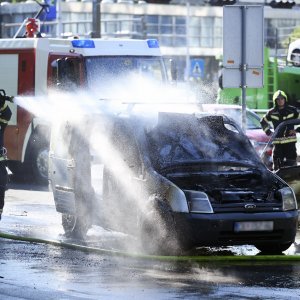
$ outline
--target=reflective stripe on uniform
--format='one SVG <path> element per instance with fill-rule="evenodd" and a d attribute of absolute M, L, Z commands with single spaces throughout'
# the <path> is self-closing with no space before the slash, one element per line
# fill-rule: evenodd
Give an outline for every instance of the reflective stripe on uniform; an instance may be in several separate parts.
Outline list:
<path fill-rule="evenodd" d="M 294 113 L 290 114 L 286 116 L 283 117 L 283 120 L 286 120 L 294 117 Z"/>
<path fill-rule="evenodd" d="M 265 122 L 268 122 L 268 120 L 266 116 L 264 116 L 263 119 Z"/>
<path fill-rule="evenodd" d="M 271 115 L 270 118 L 275 120 L 279 120 L 279 117 L 274 115 Z"/>
<path fill-rule="evenodd" d="M 6 109 L 7 105 L 7 103 L 5 103 L 0 109 L 0 111 L 2 111 Z"/>
<path fill-rule="evenodd" d="M 284 144 L 293 142 L 297 142 L 297 137 L 293 136 L 294 137 L 285 137 L 273 139 L 275 140 L 271 143 L 276 144 Z"/>
<path fill-rule="evenodd" d="M 0 123 L 4 123 L 7 124 L 8 122 L 9 121 L 1 118 L 0 119 Z"/>

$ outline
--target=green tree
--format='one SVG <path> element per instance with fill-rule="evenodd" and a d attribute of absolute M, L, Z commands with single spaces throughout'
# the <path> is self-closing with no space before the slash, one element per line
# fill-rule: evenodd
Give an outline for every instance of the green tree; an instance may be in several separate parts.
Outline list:
<path fill-rule="evenodd" d="M 289 44 L 294 41 L 298 39 L 300 39 L 300 26 L 298 27 L 296 27 L 291 33 L 283 42 L 284 43 L 282 43 L 285 48 L 288 48 Z"/>

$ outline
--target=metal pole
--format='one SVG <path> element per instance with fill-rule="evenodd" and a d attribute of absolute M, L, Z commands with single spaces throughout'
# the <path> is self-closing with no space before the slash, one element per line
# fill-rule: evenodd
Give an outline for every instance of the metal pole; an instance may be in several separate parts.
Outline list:
<path fill-rule="evenodd" d="M 186 6 L 187 11 L 186 20 L 186 71 L 185 78 L 187 82 L 189 80 L 190 66 L 190 57 L 189 40 L 190 32 L 189 28 L 190 18 L 190 5 L 189 1 L 187 1 Z"/>
<path fill-rule="evenodd" d="M 247 69 L 246 58 L 246 22 L 245 20 L 246 16 L 246 12 L 247 6 L 241 6 L 242 11 L 241 16 L 242 17 L 241 24 L 242 29 L 241 27 L 242 32 L 241 33 L 242 37 L 241 39 L 242 43 L 241 48 L 241 77 L 242 97 L 242 127 L 245 132 L 246 130 L 246 80 L 246 73 Z"/>
<path fill-rule="evenodd" d="M 57 0 L 56 3 L 56 18 L 57 22 L 56 35 L 57 37 L 61 37 L 62 31 L 62 27 L 61 10 L 61 0 Z"/>
<path fill-rule="evenodd" d="M 100 38 L 101 36 L 101 4 L 100 6 L 101 0 L 93 0 L 92 5 L 92 37 L 95 38 Z"/>

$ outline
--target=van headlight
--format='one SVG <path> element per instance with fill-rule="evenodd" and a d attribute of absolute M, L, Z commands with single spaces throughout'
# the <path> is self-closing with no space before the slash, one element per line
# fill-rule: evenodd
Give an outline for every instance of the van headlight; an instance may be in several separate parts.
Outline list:
<path fill-rule="evenodd" d="M 290 187 L 286 187 L 279 190 L 280 193 L 282 198 L 283 208 L 284 211 L 295 210 L 298 208 L 296 198 L 293 190 Z"/>
<path fill-rule="evenodd" d="M 208 195 L 206 193 L 198 191 L 186 190 L 184 192 L 188 201 L 189 205 L 189 208 L 190 212 L 197 213 L 213 213 L 213 209 L 210 202 Z"/>

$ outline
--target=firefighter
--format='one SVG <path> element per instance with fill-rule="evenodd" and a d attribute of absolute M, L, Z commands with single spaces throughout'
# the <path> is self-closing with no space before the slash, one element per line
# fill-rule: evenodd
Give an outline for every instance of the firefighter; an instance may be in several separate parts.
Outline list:
<path fill-rule="evenodd" d="M 296 145 L 297 138 L 296 137 L 296 132 L 294 129 L 294 125 L 287 125 L 284 129 L 280 131 L 276 137 L 273 142 L 273 170 L 275 171 L 279 169 L 282 165 L 291 166 L 296 165 L 297 156 Z M 262 128 L 269 137 L 272 133 L 269 122 L 273 124 L 274 130 L 281 122 L 293 119 L 299 119 L 299 114 L 295 106 L 288 105 L 288 100 L 287 96 L 284 91 L 279 90 L 274 93 L 273 97 L 273 101 L 274 105 L 263 117 L 260 121 Z"/>
<path fill-rule="evenodd" d="M 3 211 L 5 195 L 6 187 L 8 179 L 8 176 L 6 166 L 6 148 L 4 148 L 4 135 L 5 129 L 10 119 L 12 114 L 10 109 L 7 103 L 7 101 L 11 101 L 12 102 L 13 97 L 6 96 L 5 92 L 4 90 L 0 90 L 0 219 L 1 221 L 1 216 Z"/>

